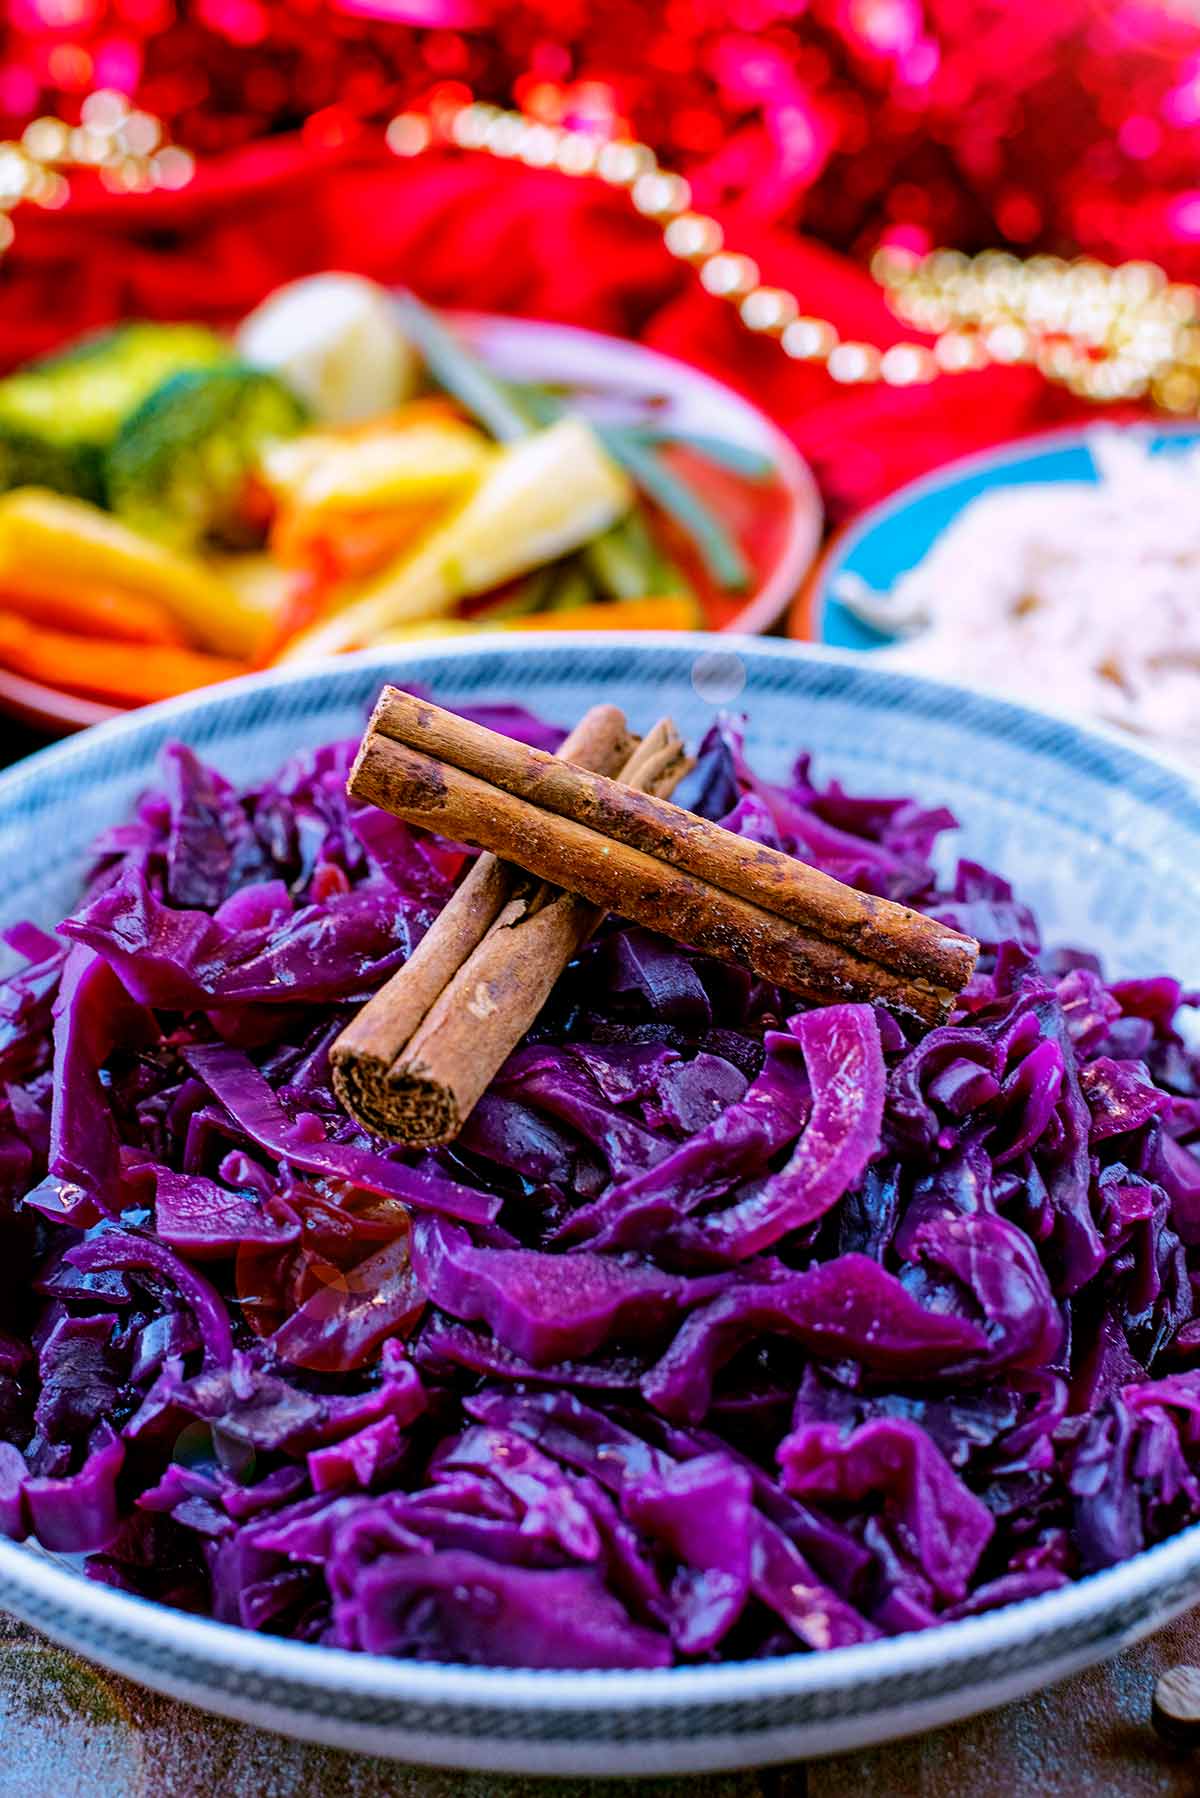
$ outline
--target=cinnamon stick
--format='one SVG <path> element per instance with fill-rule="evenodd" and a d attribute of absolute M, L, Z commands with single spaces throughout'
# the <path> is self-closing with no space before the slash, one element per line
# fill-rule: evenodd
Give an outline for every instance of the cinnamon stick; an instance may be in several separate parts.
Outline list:
<path fill-rule="evenodd" d="M 335 1084 L 350 1109 L 378 1133 L 416 1145 L 452 1140 L 505 1060 L 534 1021 L 570 960 L 603 917 L 603 910 L 575 893 L 552 890 L 516 891 L 483 938 L 442 991 L 380 1081 L 369 1081 L 365 1095 L 344 1053 L 346 1032 L 334 1048 Z M 680 738 L 666 720 L 649 732 L 618 777 L 641 788 L 668 792 L 688 768 Z M 400 985 L 403 969 L 392 981 Z"/>
<path fill-rule="evenodd" d="M 798 861 L 749 842 L 688 813 L 576 770 L 417 701 L 402 707 L 389 689 L 363 742 L 349 781 L 351 792 L 426 828 L 488 848 L 569 892 L 719 957 L 734 960 L 800 996 L 818 1001 L 879 999 L 929 1025 L 943 1020 L 974 967 L 979 947 L 970 939 L 901 905 L 859 893 Z M 380 718 L 389 726 L 435 741 L 444 753 L 439 760 L 380 731 Z M 623 836 L 609 835 L 565 810 L 573 804 L 584 817 L 618 823 Z M 459 763 L 482 765 L 485 750 L 502 785 L 465 770 Z M 636 845 L 643 828 L 666 852 L 660 857 Z"/>
<path fill-rule="evenodd" d="M 374 778 L 362 765 L 376 753 L 372 746 L 381 738 L 402 744 L 533 805 L 704 881 L 917 982 L 956 994 L 970 977 L 979 948 L 972 940 L 910 908 L 848 886 L 793 857 L 744 839 L 653 794 L 636 792 L 598 772 L 585 770 L 516 742 L 391 686 L 383 688 L 349 784 Z"/>
<path fill-rule="evenodd" d="M 958 990 L 923 975 L 903 974 L 858 955 L 759 906 L 575 822 L 537 807 L 483 781 L 378 735 L 359 758 L 352 779 L 352 792 L 411 822 L 453 838 L 481 844 L 543 878 L 598 905 L 720 958 L 738 961 L 768 980 L 813 1001 L 880 999 L 928 1024 L 943 1020 Z"/>
<path fill-rule="evenodd" d="M 337 1039 L 332 1052 L 334 1085 L 347 1109 L 376 1132 L 387 1135 L 394 1102 L 386 1084 L 389 1071 L 435 1003 L 508 906 L 519 888 L 531 891 L 527 875 L 489 853 L 481 854 L 402 968 L 366 1004 Z M 591 770 L 616 773 L 626 764 L 639 743 L 616 706 L 600 705 L 591 708 L 562 744 L 557 754 Z"/>

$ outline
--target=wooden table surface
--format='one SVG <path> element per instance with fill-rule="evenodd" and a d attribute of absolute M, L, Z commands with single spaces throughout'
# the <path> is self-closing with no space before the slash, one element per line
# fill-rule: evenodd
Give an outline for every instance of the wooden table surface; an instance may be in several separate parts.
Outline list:
<path fill-rule="evenodd" d="M 636 1798 L 968 1798 L 1194 1798 L 1200 1791 L 1200 1756 L 1179 1755 L 1156 1740 L 1147 1719 L 1157 1672 L 1183 1659 L 1200 1660 L 1199 1611 L 1103 1667 L 1000 1711 L 908 1741 L 800 1766 L 684 1780 L 541 1780 L 425 1770 L 300 1744 L 245 1726 L 221 1721 L 97 1671 L 0 1616 L 0 1798 Z"/>
<path fill-rule="evenodd" d="M 1200 1755 L 1181 1755 L 1158 1741 L 1149 1724 L 1151 1694 L 1159 1671 L 1182 1660 L 1200 1663 L 1199 1610 L 1108 1664 L 1005 1709 L 901 1743 L 803 1765 L 679 1780 L 544 1780 L 426 1770 L 302 1744 L 203 1714 L 94 1669 L 0 1615 L 0 1798 L 636 1798 L 970 1798 L 1196 1798 L 1200 1791 Z M 0 766 L 42 745 L 36 735 L 0 721 Z"/>

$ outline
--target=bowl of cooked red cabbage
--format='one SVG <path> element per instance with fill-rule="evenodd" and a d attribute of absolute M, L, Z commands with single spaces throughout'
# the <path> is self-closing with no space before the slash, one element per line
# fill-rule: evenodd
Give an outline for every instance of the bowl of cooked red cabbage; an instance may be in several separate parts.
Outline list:
<path fill-rule="evenodd" d="M 0 1527 L 4 1597 L 18 1608 L 36 1544 L 74 1591 L 140 1599 L 273 1640 L 410 1662 L 637 1674 L 742 1669 L 748 1678 L 871 1645 L 881 1671 L 901 1638 L 1102 1592 L 1104 1571 L 1142 1557 L 1143 1628 L 1167 1607 L 1149 1552 L 1200 1519 L 1200 1060 L 1187 1031 L 1200 973 L 1199 804 L 1183 777 L 1113 741 L 1008 705 L 791 649 L 744 646 L 745 691 L 725 713 L 709 703 L 698 637 L 621 651 L 601 642 L 426 652 L 246 683 L 149 713 L 37 758 L 0 782 L 10 854 L 0 882 L 9 971 L 0 992 Z M 369 1138 L 337 1105 L 327 1051 L 355 1009 L 407 957 L 472 857 L 346 796 L 345 780 L 367 706 L 386 675 L 547 750 L 595 697 L 616 698 L 639 725 L 671 709 L 698 757 L 676 802 L 979 938 L 981 962 L 947 1025 L 929 1031 L 865 1003 L 812 1008 L 742 972 L 611 917 L 582 952 L 455 1142 L 420 1154 Z"/>

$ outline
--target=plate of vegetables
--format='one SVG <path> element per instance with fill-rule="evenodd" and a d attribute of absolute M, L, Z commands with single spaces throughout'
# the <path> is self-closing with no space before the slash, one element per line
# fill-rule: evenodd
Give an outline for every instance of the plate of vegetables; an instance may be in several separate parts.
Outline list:
<path fill-rule="evenodd" d="M 560 325 L 467 313 L 443 317 L 409 293 L 391 293 L 359 277 L 327 272 L 278 289 L 227 338 L 199 325 L 134 321 L 71 345 L 0 380 L 0 706 L 41 726 L 64 731 L 268 665 L 478 631 L 724 629 L 762 631 L 777 622 L 812 560 L 821 534 L 821 506 L 810 472 L 792 446 L 753 405 L 709 377 L 639 345 Z"/>

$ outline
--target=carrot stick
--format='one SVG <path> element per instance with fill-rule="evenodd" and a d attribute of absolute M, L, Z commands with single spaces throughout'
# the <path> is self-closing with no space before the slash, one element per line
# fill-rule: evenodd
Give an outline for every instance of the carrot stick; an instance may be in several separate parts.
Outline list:
<path fill-rule="evenodd" d="M 465 415 L 462 407 L 450 395 L 435 393 L 419 396 L 388 412 L 334 427 L 322 427 L 329 435 L 352 440 L 390 429 L 403 428 L 417 423 L 462 421 Z"/>
<path fill-rule="evenodd" d="M 116 589 L 90 588 L 82 583 L 66 583 L 56 592 L 46 585 L 35 591 L 20 588 L 19 571 L 0 587 L 0 609 L 19 615 L 36 625 L 78 634 L 137 643 L 182 646 L 187 640 L 167 610 L 149 597 Z"/>
<path fill-rule="evenodd" d="M 0 664 L 28 678 L 77 693 L 134 705 L 174 696 L 245 672 L 247 664 L 185 648 L 83 636 L 36 626 L 12 612 L 0 611 Z"/>
<path fill-rule="evenodd" d="M 505 621 L 504 628 L 510 631 L 573 630 L 688 630 L 696 628 L 698 620 L 695 601 L 687 596 L 674 594 L 577 606 L 569 610 L 540 613 Z"/>
<path fill-rule="evenodd" d="M 282 509 L 277 516 L 270 537 L 271 552 L 284 564 L 311 567 L 345 578 L 372 574 L 397 556 L 424 531 L 442 507 L 393 507 L 386 511 L 348 512 Z"/>

